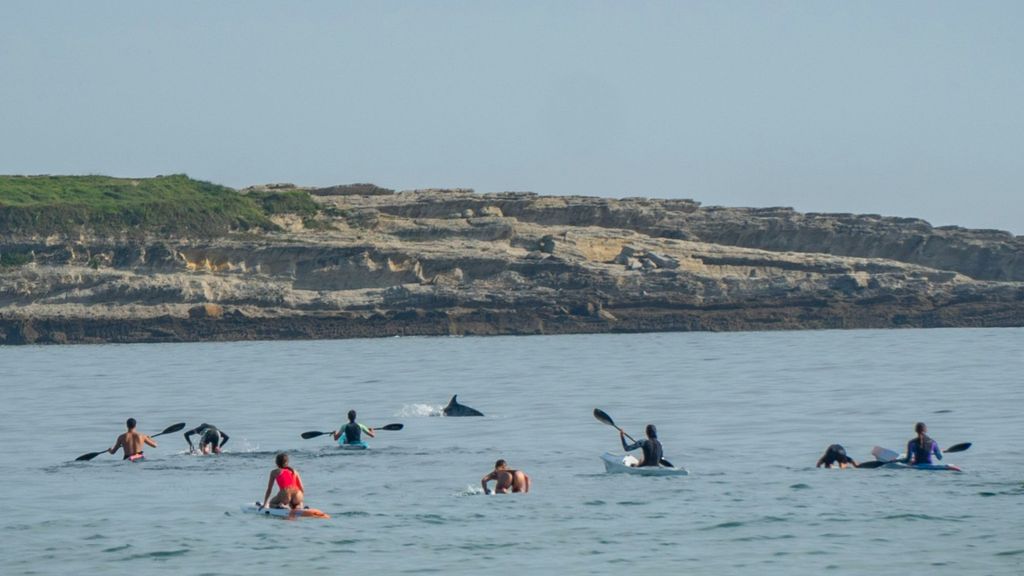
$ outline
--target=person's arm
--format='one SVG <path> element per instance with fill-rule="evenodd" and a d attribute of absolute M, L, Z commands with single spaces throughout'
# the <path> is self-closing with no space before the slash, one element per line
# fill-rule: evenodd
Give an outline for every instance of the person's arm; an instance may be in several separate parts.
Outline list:
<path fill-rule="evenodd" d="M 481 485 L 483 489 L 485 494 L 490 494 L 490 491 L 488 487 L 488 482 L 496 479 L 496 473 L 492 471 L 492 472 L 484 476 L 481 480 Z"/>
<path fill-rule="evenodd" d="M 375 434 L 373 428 L 366 426 L 362 424 L 359 424 L 360 427 L 362 431 L 366 433 L 372 438 L 374 438 Z"/>
<path fill-rule="evenodd" d="M 334 441 L 338 441 L 341 435 L 341 428 L 340 428 L 336 430 L 331 435 Z"/>
<path fill-rule="evenodd" d="M 528 493 L 530 491 L 531 481 L 529 475 L 527 475 L 524 471 L 525 483 L 524 493 Z"/>
<path fill-rule="evenodd" d="M 826 453 L 821 456 L 818 460 L 816 464 L 816 468 L 825 465 L 825 460 L 828 454 L 827 450 Z"/>
<path fill-rule="evenodd" d="M 624 450 L 628 452 L 636 449 L 642 446 L 642 441 L 637 441 L 632 444 L 627 445 L 624 432 L 620 431 L 620 439 Z"/>
<path fill-rule="evenodd" d="M 228 442 L 229 438 L 227 434 L 222 431 L 219 431 L 220 435 L 222 439 L 220 445 L 221 449 Z"/>
<path fill-rule="evenodd" d="M 154 448 L 158 446 L 157 442 L 147 435 L 146 434 L 143 438 L 143 442 L 147 445 Z"/>
<path fill-rule="evenodd" d="M 305 492 L 304 487 L 302 483 L 301 477 L 297 471 L 293 471 L 298 489 L 304 494 Z"/>
<path fill-rule="evenodd" d="M 268 483 L 266 491 L 261 508 L 266 508 L 272 491 L 273 485 L 275 479 L 275 475 L 276 469 L 270 472 Z"/>
<path fill-rule="evenodd" d="M 940 448 L 937 442 L 933 440 L 933 452 L 936 457 L 938 460 L 942 460 L 943 456 Z"/>
<path fill-rule="evenodd" d="M 913 464 L 914 456 L 914 452 L 913 447 L 914 439 L 908 441 L 905 453 L 905 458 L 901 461 L 904 463 Z"/>
<path fill-rule="evenodd" d="M 107 450 L 109 454 L 115 454 L 118 449 L 122 448 L 124 441 L 124 434 L 119 435 L 113 447 Z"/>
<path fill-rule="evenodd" d="M 191 436 L 198 433 L 199 428 L 194 428 L 184 433 L 184 437 L 188 443 L 191 453 L 195 453 L 195 448 L 191 440 Z"/>

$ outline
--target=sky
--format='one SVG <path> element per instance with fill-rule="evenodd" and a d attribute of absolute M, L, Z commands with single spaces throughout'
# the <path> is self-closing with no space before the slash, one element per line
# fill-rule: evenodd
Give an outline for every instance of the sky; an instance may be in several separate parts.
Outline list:
<path fill-rule="evenodd" d="M 518 191 L 615 197 L 691 198 L 709 206 L 791 206 L 800 211 L 870 213 L 926 219 L 933 224 L 1024 231 L 1024 2 L 837 2 L 449 1 L 427 2 L 262 1 L 84 2 L 77 1 L 8 2 L 0 19 L 0 174 L 97 174 L 138 177 L 180 173 L 234 187 L 277 181 L 313 187 L 366 181 L 390 188 L 469 187 L 481 192 Z"/>

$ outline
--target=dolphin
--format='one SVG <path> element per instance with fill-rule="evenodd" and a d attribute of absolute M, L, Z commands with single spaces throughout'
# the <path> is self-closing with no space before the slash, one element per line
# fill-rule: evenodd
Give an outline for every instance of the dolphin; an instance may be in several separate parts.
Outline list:
<path fill-rule="evenodd" d="M 457 395 L 453 395 L 448 405 L 443 410 L 443 414 L 446 416 L 485 416 L 482 413 L 468 406 L 462 405 L 457 402 Z"/>

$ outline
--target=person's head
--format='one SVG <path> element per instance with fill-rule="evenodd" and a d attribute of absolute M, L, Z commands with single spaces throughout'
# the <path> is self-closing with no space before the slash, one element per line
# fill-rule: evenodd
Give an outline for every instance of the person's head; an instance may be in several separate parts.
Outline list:
<path fill-rule="evenodd" d="M 347 415 L 349 422 L 355 422 L 357 414 L 355 410 L 349 410 L 347 414 Z"/>
<path fill-rule="evenodd" d="M 495 470 L 499 470 L 504 469 L 507 467 L 507 462 L 503 459 L 498 459 L 495 464 Z"/>
<path fill-rule="evenodd" d="M 133 418 L 128 418 L 126 422 L 127 429 L 130 431 L 135 429 L 137 424 L 135 419 Z"/>
<path fill-rule="evenodd" d="M 276 459 L 276 465 L 280 468 L 288 468 L 289 459 L 287 454 L 282 452 L 282 453 L 277 454 Z"/>
<path fill-rule="evenodd" d="M 651 439 L 657 439 L 657 430 L 654 424 L 647 424 L 645 431 L 647 437 Z"/>
<path fill-rule="evenodd" d="M 919 435 L 928 433 L 927 432 L 927 428 L 926 424 L 922 422 L 919 422 L 915 424 L 915 433 L 919 434 Z"/>

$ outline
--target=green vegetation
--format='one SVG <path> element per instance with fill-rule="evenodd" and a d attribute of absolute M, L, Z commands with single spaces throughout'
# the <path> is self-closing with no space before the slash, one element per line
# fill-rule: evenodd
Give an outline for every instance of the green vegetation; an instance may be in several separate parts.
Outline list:
<path fill-rule="evenodd" d="M 288 191 L 251 191 L 245 195 L 257 202 L 267 214 L 273 215 L 277 214 L 292 213 L 304 216 L 311 216 L 316 214 L 319 208 L 317 204 L 311 199 L 309 194 L 304 191 L 292 190 Z"/>
<path fill-rule="evenodd" d="M 248 230 L 254 228 L 275 229 L 267 215 L 293 211 L 307 217 L 316 213 L 317 205 L 302 191 L 271 192 L 243 195 L 230 188 L 189 178 L 183 174 L 140 179 L 115 178 L 102 176 L 0 176 L 0 234 L 11 233 L 37 234 L 72 233 L 87 230 L 99 233 L 152 234 L 187 236 L 217 236 L 236 230 Z"/>
<path fill-rule="evenodd" d="M 17 253 L 5 252 L 0 255 L 0 268 L 9 268 L 21 266 L 30 262 L 33 260 L 32 255 L 27 253 Z"/>

